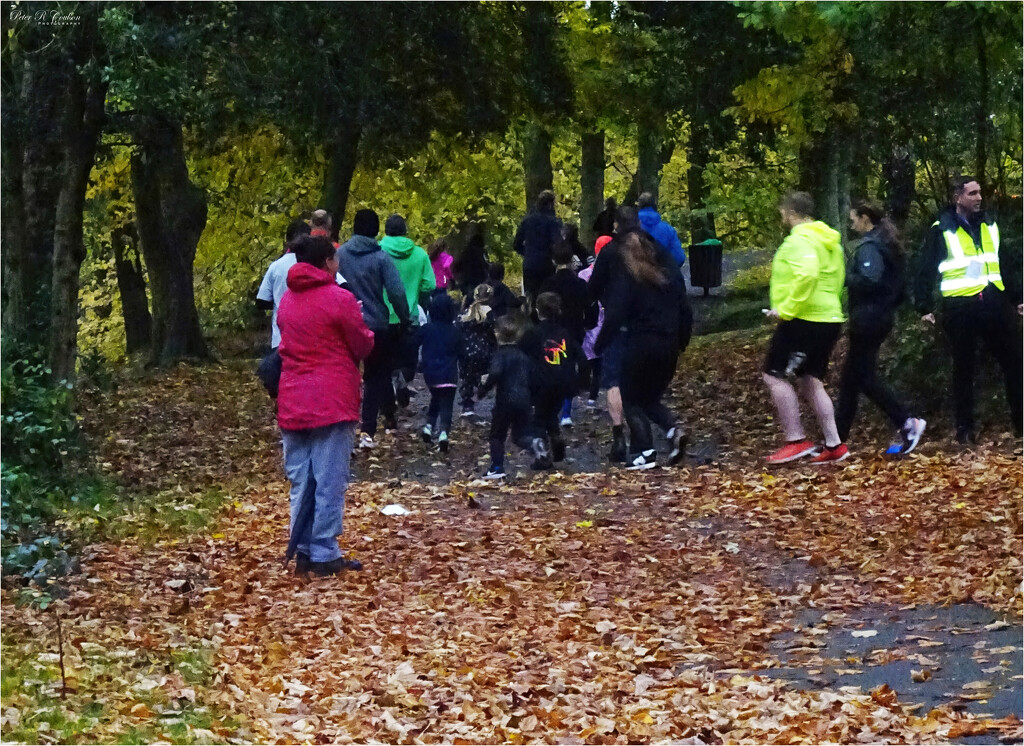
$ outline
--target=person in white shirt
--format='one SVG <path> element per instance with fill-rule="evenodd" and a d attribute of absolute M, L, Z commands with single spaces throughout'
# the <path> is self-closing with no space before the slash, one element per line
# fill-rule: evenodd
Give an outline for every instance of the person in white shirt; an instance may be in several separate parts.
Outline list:
<path fill-rule="evenodd" d="M 296 262 L 296 258 L 288 246 L 299 237 L 310 233 L 310 228 L 303 220 L 295 220 L 288 227 L 286 233 L 285 254 L 270 264 L 258 290 L 256 304 L 259 310 L 273 310 L 272 324 L 271 348 L 276 349 L 280 343 L 280 332 L 277 322 L 277 316 L 281 299 L 287 289 L 287 275 L 289 270 Z"/>

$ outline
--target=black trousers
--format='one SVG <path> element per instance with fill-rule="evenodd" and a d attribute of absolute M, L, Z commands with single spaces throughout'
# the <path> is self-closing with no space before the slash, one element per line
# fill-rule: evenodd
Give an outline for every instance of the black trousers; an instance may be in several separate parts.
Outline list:
<path fill-rule="evenodd" d="M 1021 334 L 1013 315 L 1013 310 L 1002 292 L 991 286 L 976 297 L 946 299 L 943 304 L 942 324 L 951 348 L 953 364 L 953 389 L 955 418 L 957 429 L 974 429 L 974 378 L 976 366 L 978 341 L 983 342 L 1002 370 L 1013 427 L 1019 433 L 1022 427 L 1022 365 Z"/>
<path fill-rule="evenodd" d="M 878 376 L 877 361 L 880 347 L 892 329 L 891 322 L 872 329 L 851 331 L 849 337 L 849 351 L 840 377 L 839 392 L 835 409 L 835 418 L 840 440 L 846 441 L 857 411 L 859 395 L 863 393 L 885 413 L 895 428 L 899 429 L 910 415 L 909 411 Z"/>
<path fill-rule="evenodd" d="M 532 305 L 540 291 L 541 286 L 546 279 L 554 274 L 554 269 L 553 264 L 545 267 L 523 267 L 523 285 L 524 291 L 529 300 Z"/>
<path fill-rule="evenodd" d="M 542 437 L 547 434 L 554 450 L 564 448 L 564 442 L 561 435 L 560 414 L 565 402 L 566 396 L 563 390 L 543 389 L 532 392 L 533 400 L 533 428 L 536 434 Z"/>
<path fill-rule="evenodd" d="M 391 375 L 396 363 L 401 336 L 400 326 L 394 325 L 387 330 L 375 332 L 374 348 L 364 362 L 363 375 L 364 388 L 362 407 L 362 431 L 371 436 L 376 434 L 378 413 L 393 417 L 396 411 L 396 405 Z"/>
<path fill-rule="evenodd" d="M 496 405 L 492 413 L 492 419 L 489 434 L 489 444 L 492 467 L 503 467 L 505 454 L 505 442 L 511 429 L 512 441 L 523 450 L 530 449 L 532 445 L 532 439 L 530 431 L 530 410 L 526 408 L 510 408 Z"/>
<path fill-rule="evenodd" d="M 620 390 L 623 404 L 623 413 L 630 430 L 631 454 L 653 449 L 652 422 L 666 431 L 675 425 L 676 417 L 661 401 L 674 375 L 677 358 L 677 340 L 664 340 L 650 337 L 629 340 L 624 360 Z"/>
<path fill-rule="evenodd" d="M 427 422 L 435 432 L 450 432 L 452 424 L 454 402 L 456 393 L 456 387 L 430 387 L 431 398 L 428 409 Z"/>

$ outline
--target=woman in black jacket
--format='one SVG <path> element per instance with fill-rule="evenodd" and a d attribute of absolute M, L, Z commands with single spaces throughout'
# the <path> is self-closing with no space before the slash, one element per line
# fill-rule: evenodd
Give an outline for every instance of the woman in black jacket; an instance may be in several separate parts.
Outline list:
<path fill-rule="evenodd" d="M 908 453 L 914 449 L 924 431 L 926 423 L 923 419 L 915 418 L 878 376 L 877 359 L 880 347 L 893 328 L 895 312 L 905 295 L 904 262 L 897 230 L 878 204 L 859 200 L 850 211 L 851 228 L 862 236 L 847 267 L 846 275 L 849 309 L 849 349 L 841 377 L 836 411 L 836 423 L 840 437 L 845 443 L 857 409 L 859 394 L 863 393 L 886 413 L 899 433 L 900 441 L 889 448 L 888 453 Z"/>
<path fill-rule="evenodd" d="M 624 415 L 630 430 L 630 455 L 627 460 L 629 469 L 649 469 L 657 464 L 651 429 L 652 422 L 664 430 L 671 443 L 669 464 L 679 463 L 684 454 L 685 438 L 675 416 L 661 401 L 674 375 L 678 354 L 688 341 L 691 318 L 682 277 L 666 252 L 660 251 L 645 233 L 635 231 L 624 234 L 619 240 L 622 266 L 626 270 L 613 280 L 606 294 L 605 321 L 595 346 L 599 351 L 616 329 L 625 337 L 620 386 Z"/>

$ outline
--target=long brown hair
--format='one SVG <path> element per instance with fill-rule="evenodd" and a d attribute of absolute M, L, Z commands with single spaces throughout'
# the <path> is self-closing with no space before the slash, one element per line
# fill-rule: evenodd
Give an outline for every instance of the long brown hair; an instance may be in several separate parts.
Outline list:
<path fill-rule="evenodd" d="M 882 239 L 893 251 L 897 255 L 902 255 L 903 243 L 897 228 L 890 218 L 886 215 L 881 205 L 877 202 L 861 199 L 854 202 L 851 208 L 858 216 L 867 216 L 878 230 Z"/>
<path fill-rule="evenodd" d="M 668 283 L 668 279 L 661 264 L 657 260 L 656 248 L 644 237 L 635 232 L 628 232 L 623 239 L 624 259 L 627 270 L 634 280 L 642 284 L 661 287 Z"/>

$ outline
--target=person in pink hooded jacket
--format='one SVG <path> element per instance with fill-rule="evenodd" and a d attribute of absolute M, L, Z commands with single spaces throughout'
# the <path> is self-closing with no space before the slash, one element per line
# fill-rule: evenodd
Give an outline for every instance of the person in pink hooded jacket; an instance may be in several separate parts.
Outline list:
<path fill-rule="evenodd" d="M 446 239 L 438 238 L 428 247 L 427 251 L 435 276 L 437 290 L 447 291 L 453 280 L 452 266 L 454 259 L 447 251 L 448 247 Z"/>
<path fill-rule="evenodd" d="M 291 484 L 290 538 L 285 561 L 296 555 L 296 574 L 332 575 L 346 569 L 361 570 L 359 561 L 344 558 L 336 537 L 342 533 L 344 498 L 350 475 L 349 463 L 360 413 L 361 379 L 358 364 L 371 353 L 375 337 L 365 324 L 358 300 L 336 284 L 337 263 L 334 247 L 327 238 L 303 237 L 294 246 L 297 263 L 288 271 L 286 290 L 277 316 L 282 339 L 278 349 L 282 362 L 278 399 L 278 423 L 282 433 L 285 469 Z"/>

